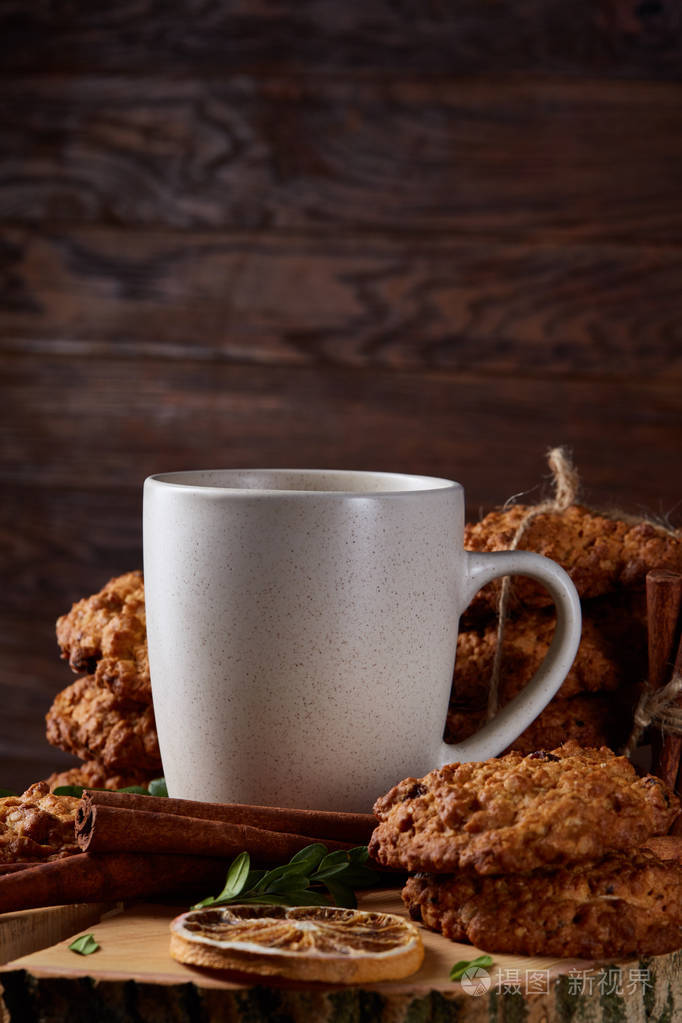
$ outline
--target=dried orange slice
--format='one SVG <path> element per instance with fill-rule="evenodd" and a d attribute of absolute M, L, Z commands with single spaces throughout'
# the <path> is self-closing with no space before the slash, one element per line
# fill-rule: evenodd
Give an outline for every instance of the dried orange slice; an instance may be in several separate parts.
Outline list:
<path fill-rule="evenodd" d="M 331 907 L 297 907 L 250 905 L 231 905 L 224 907 L 193 910 L 176 917 L 171 924 L 170 952 L 174 959 L 186 964 L 299 980 L 351 984 L 403 978 L 416 971 L 422 963 L 424 951 L 420 933 L 413 923 L 397 915 Z"/>

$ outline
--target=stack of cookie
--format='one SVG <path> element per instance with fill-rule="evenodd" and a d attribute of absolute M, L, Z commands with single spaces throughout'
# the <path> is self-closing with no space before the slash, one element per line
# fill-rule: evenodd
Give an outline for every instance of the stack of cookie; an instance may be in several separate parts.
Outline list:
<path fill-rule="evenodd" d="M 51 787 L 68 784 L 96 787 L 116 788 L 145 783 L 162 773 L 152 702 L 147 651 L 144 587 L 141 572 L 134 571 L 111 580 L 97 593 L 76 603 L 57 623 L 57 637 L 62 656 L 80 677 L 57 695 L 47 715 L 47 738 L 50 743 L 78 757 L 82 762 L 71 770 L 53 775 L 48 781 Z"/>
<path fill-rule="evenodd" d="M 562 511 L 552 510 L 537 513 L 532 506 L 513 505 L 466 526 L 465 547 L 470 551 L 491 552 L 516 547 L 545 555 L 565 567 L 580 594 L 583 617 L 582 640 L 574 665 L 554 700 L 510 748 L 524 752 L 553 747 L 572 737 L 583 745 L 618 748 L 629 734 L 637 691 L 647 672 L 647 642 L 645 576 L 654 567 L 682 571 L 682 536 L 646 522 L 631 523 L 593 512 L 575 503 Z M 446 734 L 447 741 L 458 742 L 474 733 L 485 719 L 498 639 L 500 590 L 499 580 L 480 591 L 462 618 Z M 496 681 L 500 706 L 509 701 L 528 681 L 548 650 L 556 622 L 550 594 L 529 578 L 513 577 L 504 613 L 503 636 Z"/>
<path fill-rule="evenodd" d="M 411 916 L 454 940 L 470 942 L 486 952 L 590 958 L 660 954 L 682 947 L 682 868 L 677 860 L 663 861 L 645 846 L 653 836 L 666 834 L 679 811 L 678 799 L 656 776 L 639 777 L 628 760 L 606 749 L 584 749 L 572 741 L 552 751 L 523 755 L 517 752 L 484 762 L 448 765 L 420 779 L 406 778 L 376 802 L 374 810 L 380 822 L 369 843 L 370 854 L 384 866 L 420 872 L 409 878 L 402 894 Z"/>

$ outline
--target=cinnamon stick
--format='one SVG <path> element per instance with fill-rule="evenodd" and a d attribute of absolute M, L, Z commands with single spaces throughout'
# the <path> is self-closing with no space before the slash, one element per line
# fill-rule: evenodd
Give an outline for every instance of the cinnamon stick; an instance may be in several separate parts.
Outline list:
<path fill-rule="evenodd" d="M 311 836 L 264 829 L 245 824 L 186 816 L 147 809 L 133 809 L 97 803 L 83 798 L 77 809 L 75 827 L 76 840 L 81 849 L 93 853 L 110 853 L 122 851 L 145 853 L 169 853 L 193 855 L 198 858 L 219 856 L 230 858 L 246 849 L 258 863 L 265 864 L 288 860 L 295 853 L 318 839 Z M 326 845 L 332 850 L 351 848 L 349 843 L 327 840 Z M 152 796 L 153 806 L 165 805 L 165 801 Z"/>
<path fill-rule="evenodd" d="M 682 574 L 662 569 L 649 571 L 646 577 L 647 614 L 648 624 L 648 684 L 654 689 L 660 688 L 669 679 L 672 657 L 679 638 L 680 624 L 680 614 L 682 610 Z"/>
<path fill-rule="evenodd" d="M 0 864 L 0 876 L 7 874 L 14 873 L 20 870 L 24 870 L 34 866 L 42 865 L 47 861 L 41 860 L 30 861 L 6 863 Z"/>
<path fill-rule="evenodd" d="M 175 895 L 223 884 L 227 868 L 224 859 L 176 855 L 127 853 L 105 854 L 77 853 L 0 877 L 0 913 L 40 907 L 82 902 L 114 901 L 158 895 Z"/>
<path fill-rule="evenodd" d="M 674 654 L 680 639 L 680 619 L 682 612 L 682 575 L 665 570 L 651 570 L 646 577 L 648 640 L 648 684 L 651 692 L 661 688 L 670 680 Z M 651 737 L 652 749 L 652 771 L 674 788 L 676 784 L 678 771 L 675 762 L 679 765 L 679 748 L 676 761 L 674 745 L 667 741 L 672 738 L 654 730 Z"/>
<path fill-rule="evenodd" d="M 141 810 L 201 819 L 223 821 L 268 830 L 308 836 L 315 840 L 331 840 L 359 845 L 367 844 L 378 821 L 372 814 L 310 810 L 227 803 L 214 803 L 103 790 L 88 790 L 83 793 L 82 804 L 103 805 L 133 810 Z"/>

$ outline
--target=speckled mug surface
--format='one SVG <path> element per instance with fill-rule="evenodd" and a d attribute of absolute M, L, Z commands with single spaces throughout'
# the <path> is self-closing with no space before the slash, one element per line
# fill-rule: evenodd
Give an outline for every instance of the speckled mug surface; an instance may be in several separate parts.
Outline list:
<path fill-rule="evenodd" d="M 567 573 L 550 560 L 528 552 L 472 553 L 463 550 L 464 498 L 461 484 L 444 479 L 388 473 L 315 470 L 209 470 L 155 475 L 144 484 L 144 564 L 148 643 L 154 707 L 165 777 L 170 795 L 188 799 L 369 812 L 375 799 L 403 777 L 420 776 L 442 763 L 493 757 L 517 737 L 553 697 L 571 666 L 580 638 L 580 604 Z M 519 572 L 545 583 L 557 605 L 558 623 L 549 653 L 531 683 L 474 737 L 455 746 L 442 741 L 453 674 L 459 616 L 476 591 L 494 577 Z"/>

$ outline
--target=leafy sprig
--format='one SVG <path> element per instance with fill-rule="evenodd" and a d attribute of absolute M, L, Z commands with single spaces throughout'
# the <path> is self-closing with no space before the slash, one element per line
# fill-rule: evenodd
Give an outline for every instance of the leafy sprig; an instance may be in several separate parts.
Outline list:
<path fill-rule="evenodd" d="M 312 843 L 293 855 L 289 862 L 269 870 L 251 868 L 249 852 L 241 852 L 230 865 L 224 887 L 218 896 L 206 898 L 194 905 L 194 909 L 235 903 L 278 905 L 329 905 L 332 900 L 338 907 L 355 908 L 357 904 L 355 889 L 374 886 L 378 880 L 378 873 L 366 865 L 369 850 L 365 846 L 331 852 L 321 843 Z"/>
<path fill-rule="evenodd" d="M 158 778 L 150 781 L 147 786 L 139 785 L 133 785 L 116 790 L 116 791 L 123 792 L 164 797 L 168 796 L 167 786 L 164 778 Z M 76 785 L 65 785 L 56 787 L 53 791 L 54 795 L 70 796 L 81 798 L 87 787 Z"/>

